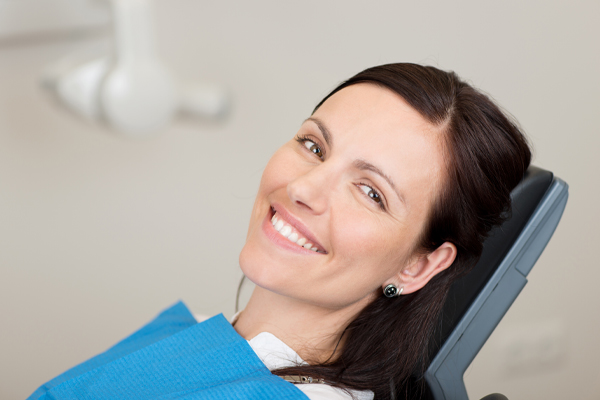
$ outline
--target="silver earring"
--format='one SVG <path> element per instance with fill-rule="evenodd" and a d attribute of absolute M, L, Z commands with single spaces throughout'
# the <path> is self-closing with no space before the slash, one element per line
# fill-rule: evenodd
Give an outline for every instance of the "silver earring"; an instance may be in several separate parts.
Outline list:
<path fill-rule="evenodd" d="M 389 284 L 383 289 L 383 293 L 386 297 L 390 298 L 394 297 L 399 296 L 402 294 L 404 288 L 403 286 L 398 289 L 395 285 L 391 284 Z"/>

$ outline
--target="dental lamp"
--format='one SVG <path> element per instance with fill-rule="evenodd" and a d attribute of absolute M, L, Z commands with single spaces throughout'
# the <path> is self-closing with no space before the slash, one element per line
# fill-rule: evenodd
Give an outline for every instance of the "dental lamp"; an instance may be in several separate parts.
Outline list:
<path fill-rule="evenodd" d="M 152 32 L 150 0 L 110 0 L 114 21 L 114 51 L 111 55 L 85 62 L 78 61 L 72 56 L 58 62 L 44 71 L 42 78 L 42 85 L 56 96 L 59 101 L 72 111 L 94 121 L 103 122 L 126 135 L 143 137 L 167 127 L 177 111 L 181 111 L 207 118 L 217 118 L 223 116 L 228 108 L 228 97 L 224 89 L 195 86 L 178 90 L 175 81 L 167 69 L 161 62 L 155 51 Z"/>

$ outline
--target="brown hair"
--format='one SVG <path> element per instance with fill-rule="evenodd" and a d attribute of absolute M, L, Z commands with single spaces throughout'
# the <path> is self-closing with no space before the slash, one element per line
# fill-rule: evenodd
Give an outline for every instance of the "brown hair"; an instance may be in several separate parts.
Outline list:
<path fill-rule="evenodd" d="M 469 271 L 480 257 L 484 240 L 492 227 L 502 222 L 502 217 L 510 208 L 510 192 L 522 178 L 530 162 L 531 154 L 527 141 L 516 125 L 486 96 L 461 80 L 455 73 L 413 64 L 401 63 L 373 67 L 361 72 L 338 86 L 316 106 L 315 111 L 332 95 L 346 87 L 360 83 L 372 83 L 393 91 L 402 97 L 429 122 L 441 129 L 447 155 L 447 176 L 430 211 L 426 226 L 419 239 L 418 252 L 429 253 L 448 240 L 457 247 L 458 253 L 451 267 L 437 275 L 419 291 L 391 299 L 380 295 L 360 313 L 344 332 L 345 343 L 337 358 L 319 365 L 293 367 L 272 371 L 277 375 L 307 375 L 342 388 L 373 391 L 376 399 L 411 398 L 417 394 L 411 384 L 415 377 L 420 377 L 428 363 L 428 346 L 440 317 L 440 312 L 449 289 L 454 280 Z"/>

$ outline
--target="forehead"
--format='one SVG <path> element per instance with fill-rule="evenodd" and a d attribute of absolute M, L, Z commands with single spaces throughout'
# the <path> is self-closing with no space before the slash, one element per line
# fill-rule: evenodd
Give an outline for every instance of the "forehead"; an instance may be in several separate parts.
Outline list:
<path fill-rule="evenodd" d="M 373 84 L 361 83 L 344 88 L 330 97 L 312 116 L 323 123 L 330 132 L 332 137 L 331 156 L 346 158 L 350 161 L 362 159 L 377 166 L 390 176 L 409 201 L 423 201 L 429 198 L 438 185 L 444 163 L 441 131 L 426 120 L 399 95 L 388 89 Z"/>

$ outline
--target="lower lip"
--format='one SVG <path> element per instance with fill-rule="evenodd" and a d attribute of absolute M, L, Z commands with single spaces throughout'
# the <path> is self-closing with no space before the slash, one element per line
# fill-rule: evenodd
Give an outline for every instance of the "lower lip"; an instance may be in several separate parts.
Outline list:
<path fill-rule="evenodd" d="M 273 211 L 271 210 L 267 215 L 264 220 L 262 226 L 262 230 L 266 237 L 273 243 L 280 247 L 290 251 L 293 251 L 300 254 L 317 255 L 323 254 L 302 247 L 290 241 L 286 238 L 281 235 L 274 227 L 270 219 L 273 217 Z"/>

